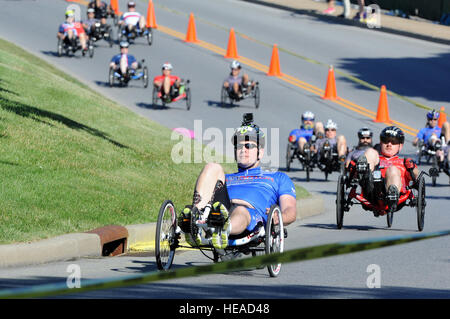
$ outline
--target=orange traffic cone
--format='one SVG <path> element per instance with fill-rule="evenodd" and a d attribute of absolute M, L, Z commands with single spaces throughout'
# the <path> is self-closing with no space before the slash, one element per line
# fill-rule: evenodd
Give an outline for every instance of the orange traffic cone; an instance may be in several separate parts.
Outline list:
<path fill-rule="evenodd" d="M 281 76 L 280 66 L 278 53 L 278 49 L 276 44 L 274 44 L 273 47 L 272 55 L 268 73 L 266 74 L 269 76 Z"/>
<path fill-rule="evenodd" d="M 443 123 L 445 123 L 447 119 L 446 120 L 445 108 L 442 106 L 440 109 L 440 113 L 438 121 L 438 126 L 442 128 Z"/>
<path fill-rule="evenodd" d="M 379 101 L 376 119 L 373 121 L 376 122 L 388 123 L 390 122 L 388 106 L 387 95 L 386 86 L 382 84 L 381 88 Z"/>
<path fill-rule="evenodd" d="M 186 36 L 185 42 L 194 42 L 192 43 L 198 42 L 197 38 L 196 37 L 196 30 L 194 17 L 193 13 L 190 13 L 189 21 Z"/>
<path fill-rule="evenodd" d="M 329 69 L 326 87 L 324 96 L 322 97 L 323 99 L 336 100 L 337 98 L 335 79 L 333 66 L 331 65 Z"/>
<path fill-rule="evenodd" d="M 146 27 L 149 28 L 157 29 L 156 19 L 155 17 L 154 8 L 152 0 L 149 0 L 147 12 L 146 23 Z"/>
<path fill-rule="evenodd" d="M 231 58 L 235 59 L 239 58 L 238 53 L 237 55 L 236 40 L 235 35 L 234 28 L 231 28 L 230 31 L 228 45 L 226 55 L 223 57 L 227 58 Z"/>
<path fill-rule="evenodd" d="M 111 0 L 110 4 L 115 14 L 115 15 L 119 15 L 119 9 L 118 0 Z"/>

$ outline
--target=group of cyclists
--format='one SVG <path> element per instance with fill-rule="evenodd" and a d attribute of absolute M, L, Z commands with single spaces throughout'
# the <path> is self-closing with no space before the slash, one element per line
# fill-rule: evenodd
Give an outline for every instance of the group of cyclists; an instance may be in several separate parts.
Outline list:
<path fill-rule="evenodd" d="M 232 140 L 238 172 L 231 174 L 225 174 L 223 167 L 216 163 L 207 163 L 199 175 L 193 193 L 192 204 L 185 207 L 178 217 L 179 231 L 185 235 L 186 242 L 192 245 L 199 245 L 201 240 L 192 234 L 199 234 L 192 231 L 192 215 L 200 216 L 207 213 L 208 221 L 216 226 L 210 236 L 211 244 L 217 251 L 222 252 L 227 248 L 229 237 L 251 233 L 254 229 L 267 222 L 267 210 L 274 204 L 279 205 L 284 226 L 294 222 L 297 216 L 295 187 L 288 175 L 282 172 L 266 172 L 259 166 L 264 153 L 266 138 L 263 131 L 251 120 L 246 120 L 235 130 Z M 378 144 L 374 145 L 374 132 L 366 126 L 357 131 L 358 145 L 349 150 L 346 138 L 337 133 L 338 125 L 331 118 L 325 123 L 315 120 L 315 116 L 310 110 L 301 114 L 301 127 L 291 131 L 288 140 L 300 154 L 310 153 L 319 166 L 327 146 L 337 155 L 336 160 L 341 172 L 345 171 L 358 180 L 365 194 L 370 194 L 373 187 L 373 177 L 371 173 L 376 168 L 380 168 L 386 189 L 386 202 L 389 207 L 395 207 L 400 196 L 419 173 L 416 163 L 410 158 L 403 158 L 399 156 L 405 142 L 405 135 L 399 127 L 387 126 L 380 132 Z M 106 17 L 114 12 L 102 1 L 96 0 L 89 3 L 86 22 L 74 22 L 74 13 L 67 10 L 65 22 L 58 29 L 58 37 L 73 47 L 77 37 L 84 52 L 87 40 L 95 31 L 95 22 L 100 21 L 101 25 L 106 25 Z M 413 142 L 414 146 L 423 146 L 436 150 L 436 156 L 443 170 L 449 177 L 450 147 L 450 125 L 446 121 L 440 129 L 437 125 L 440 112 L 430 111 L 427 115 L 426 127 L 420 130 Z M 237 100 L 245 98 L 244 94 L 250 92 L 255 86 L 255 82 L 250 80 L 247 74 L 241 74 L 242 67 L 238 61 L 231 61 L 230 73 L 223 83 L 223 87 Z M 172 74 L 173 68 L 171 62 L 166 62 L 161 66 L 162 74 L 154 78 L 154 85 L 162 95 L 162 99 L 173 99 L 178 94 L 182 79 Z M 110 67 L 125 76 L 132 70 L 136 71 L 141 66 L 134 56 L 128 53 L 130 44 L 126 41 L 120 41 L 120 53 L 111 58 Z M 119 24 L 131 31 L 143 32 L 145 25 L 143 17 L 136 10 L 134 1 L 128 1 L 128 11 L 120 17 Z"/>
<path fill-rule="evenodd" d="M 225 174 L 221 165 L 216 163 L 207 163 L 199 175 L 194 189 L 192 204 L 186 206 L 179 216 L 178 224 L 181 232 L 185 235 L 185 240 L 193 246 L 202 244 L 198 233 L 192 231 L 191 215 L 201 216 L 207 211 L 207 222 L 217 226 L 210 236 L 212 246 L 219 252 L 226 250 L 229 236 L 248 235 L 261 223 L 267 223 L 267 210 L 273 204 L 278 204 L 281 210 L 284 226 L 296 221 L 296 196 L 294 184 L 285 172 L 270 172 L 262 170 L 259 163 L 264 155 L 266 137 L 258 125 L 251 122 L 244 123 L 234 131 L 232 140 L 237 168 L 237 173 Z M 374 144 L 374 133 L 369 127 L 363 127 L 358 130 L 358 145 L 349 151 L 345 137 L 336 134 L 337 126 L 331 119 L 324 124 L 315 120 L 314 114 L 310 111 L 302 113 L 302 124 L 300 128 L 293 130 L 289 136 L 289 141 L 297 146 L 300 152 L 308 149 L 319 157 L 325 140 L 329 142 L 338 154 L 338 160 L 351 179 L 357 179 L 367 199 L 376 201 L 380 199 L 371 198 L 374 182 L 372 172 L 376 169 L 381 171 L 386 191 L 384 200 L 389 209 L 396 210 L 400 196 L 406 192 L 407 187 L 418 187 L 412 183 L 419 177 L 419 168 L 412 158 L 404 158 L 399 155 L 405 143 L 405 134 L 398 126 L 388 126 L 382 129 L 379 135 L 379 143 Z M 439 147 L 443 154 L 445 169 L 448 173 L 450 141 L 448 134 L 449 123 L 445 122 L 441 130 L 432 131 L 438 112 L 432 111 L 427 114 L 429 122 L 425 130 L 420 130 L 413 144 L 427 136 L 425 143 L 434 148 Z"/>
<path fill-rule="evenodd" d="M 75 14 L 73 10 L 67 10 L 65 13 L 65 20 L 60 26 L 58 30 L 57 37 L 65 43 L 69 51 L 75 52 L 78 48 L 78 43 L 80 44 L 83 56 L 88 49 L 88 40 L 93 38 L 95 40 L 107 33 L 111 38 L 111 26 L 107 24 L 107 16 L 114 17 L 114 12 L 111 7 L 101 0 L 95 0 L 88 3 L 87 15 L 87 19 L 83 21 L 75 21 Z M 230 75 L 222 82 L 230 97 L 238 101 L 251 94 L 256 84 L 256 81 L 250 81 L 247 73 L 241 74 L 241 66 L 239 62 L 235 60 L 230 63 Z M 153 85 L 160 93 L 161 98 L 166 102 L 176 99 L 180 93 L 180 89 L 183 83 L 180 77 L 172 74 L 173 70 L 173 65 L 169 62 L 164 62 L 161 68 L 161 75 L 154 78 Z M 142 67 L 141 63 L 137 61 L 136 57 L 128 52 L 131 44 L 127 41 L 119 41 L 120 53 L 113 56 L 110 62 L 110 67 L 128 82 L 131 75 L 136 74 L 138 69 Z M 136 11 L 136 3 L 130 0 L 127 4 L 128 11 L 122 14 L 117 22 L 120 28 L 129 32 L 135 32 L 143 35 L 147 32 L 145 20 L 143 15 Z"/>

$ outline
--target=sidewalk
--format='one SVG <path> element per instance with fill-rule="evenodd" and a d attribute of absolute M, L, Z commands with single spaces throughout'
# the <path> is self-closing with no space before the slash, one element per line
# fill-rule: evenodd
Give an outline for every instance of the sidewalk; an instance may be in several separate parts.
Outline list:
<path fill-rule="evenodd" d="M 441 25 L 426 21 L 422 21 L 386 15 L 382 13 L 380 18 L 381 27 L 370 29 L 375 31 L 391 33 L 444 44 L 450 45 L 450 26 Z M 313 0 L 240 0 L 247 2 L 259 4 L 276 8 L 295 12 L 299 14 L 303 14 L 313 16 L 322 19 L 329 19 L 336 23 L 351 25 L 356 27 L 369 28 L 366 24 L 360 22 L 352 19 L 358 11 L 352 7 L 349 20 L 338 16 L 343 14 L 343 6 L 336 6 L 335 12 L 330 15 L 321 13 L 328 7 L 326 1 L 322 2 L 318 2 Z"/>
<path fill-rule="evenodd" d="M 0 245 L 0 268 L 15 267 L 41 264 L 52 262 L 72 260 L 85 257 L 90 257 L 111 256 L 132 251 L 144 251 L 154 253 L 154 243 L 156 231 L 156 223 L 134 225 L 124 226 L 111 225 L 103 227 L 83 233 L 76 233 L 63 235 L 30 243 L 24 243 L 4 245 Z M 319 195 L 314 194 L 310 197 L 297 200 L 297 220 L 323 213 L 325 209 L 323 197 Z"/>

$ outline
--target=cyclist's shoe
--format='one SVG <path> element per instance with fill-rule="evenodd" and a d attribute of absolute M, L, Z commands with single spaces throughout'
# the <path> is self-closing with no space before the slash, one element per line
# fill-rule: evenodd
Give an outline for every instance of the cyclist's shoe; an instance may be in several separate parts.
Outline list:
<path fill-rule="evenodd" d="M 208 226 L 214 227 L 214 231 L 212 235 L 212 243 L 215 249 L 225 249 L 228 244 L 228 237 L 229 217 L 229 213 L 226 207 L 220 202 L 217 202 L 213 204 L 211 212 L 209 213 L 208 222 Z"/>
<path fill-rule="evenodd" d="M 389 209 L 391 212 L 395 212 L 397 210 L 397 206 L 399 197 L 399 191 L 396 185 L 390 185 L 388 188 L 386 196 L 387 205 Z"/>
<path fill-rule="evenodd" d="M 201 244 L 201 239 L 199 233 L 198 235 L 198 230 L 195 231 L 196 235 L 193 239 L 192 232 L 191 221 L 192 211 L 193 209 L 191 205 L 187 205 L 181 213 L 178 218 L 178 225 L 185 235 L 185 240 L 188 244 L 192 246 L 196 246 Z"/>
<path fill-rule="evenodd" d="M 188 204 L 180 214 L 178 218 L 178 224 L 181 229 L 184 233 L 190 233 L 191 229 L 191 214 L 192 206 Z"/>
<path fill-rule="evenodd" d="M 365 155 L 363 155 L 358 158 L 356 165 L 356 169 L 358 177 L 359 182 L 362 188 L 364 193 L 368 195 L 369 194 L 373 191 L 373 177 L 370 171 L 370 169 L 369 164 Z"/>

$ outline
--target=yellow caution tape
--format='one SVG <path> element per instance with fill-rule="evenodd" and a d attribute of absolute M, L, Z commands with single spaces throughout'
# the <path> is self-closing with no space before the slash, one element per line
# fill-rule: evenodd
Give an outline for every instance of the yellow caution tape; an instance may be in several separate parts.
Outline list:
<path fill-rule="evenodd" d="M 193 266 L 165 272 L 152 272 L 118 278 L 111 278 L 83 281 L 80 288 L 68 288 L 66 283 L 48 284 L 22 288 L 8 289 L 0 291 L 0 298 L 32 298 L 58 295 L 79 293 L 103 289 L 109 289 L 148 283 L 152 282 L 218 273 L 224 273 L 238 270 L 249 269 L 279 263 L 288 263 L 346 254 L 380 248 L 450 235 L 450 230 L 444 231 L 384 238 L 328 244 L 291 250 L 285 252 L 259 256 L 200 266 Z"/>

